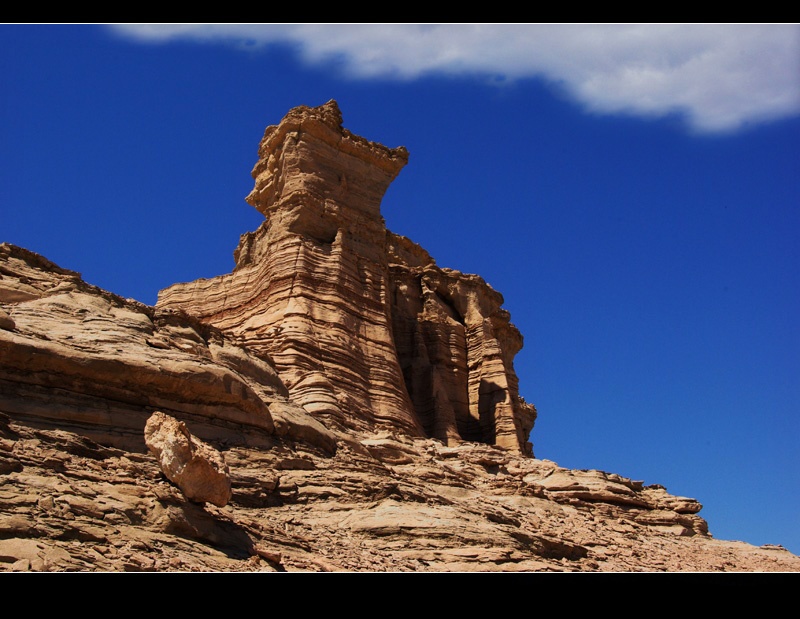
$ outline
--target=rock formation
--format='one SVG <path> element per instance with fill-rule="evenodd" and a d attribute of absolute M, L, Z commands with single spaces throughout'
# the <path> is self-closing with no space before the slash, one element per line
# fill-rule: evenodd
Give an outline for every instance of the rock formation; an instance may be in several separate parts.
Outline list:
<path fill-rule="evenodd" d="M 0 244 L 0 571 L 800 571 L 800 558 L 779 547 L 713 539 L 696 500 L 669 494 L 665 488 L 601 471 L 573 471 L 534 457 L 528 439 L 536 410 L 519 397 L 512 361 L 523 340 L 502 308 L 502 297 L 478 277 L 439 267 L 422 248 L 386 230 L 378 210 L 382 194 L 406 161 L 406 152 L 365 141 L 342 129 L 338 107 L 332 102 L 318 108 L 297 108 L 264 134 L 255 171 L 256 187 L 247 200 L 267 216 L 259 230 L 242 236 L 232 274 L 168 288 L 153 308 L 98 288 L 36 253 L 7 243 Z M 205 453 L 206 471 L 191 480 L 181 473 L 199 452 Z M 215 477 L 214 490 L 191 486 Z"/>
<path fill-rule="evenodd" d="M 344 128 L 338 105 L 332 101 L 317 108 L 298 107 L 288 113 L 279 125 L 268 127 L 260 144 L 259 159 L 252 173 L 256 186 L 246 200 L 267 217 L 259 229 L 243 236 L 234 254 L 237 263 L 232 274 L 173 286 L 159 293 L 158 308 L 181 309 L 222 330 L 247 349 L 272 360 L 293 401 L 330 424 L 351 429 L 391 428 L 410 435 L 436 438 L 452 445 L 464 440 L 494 444 L 532 455 L 528 440 L 536 410 L 520 399 L 512 359 L 522 346 L 522 338 L 501 306 L 504 299 L 479 277 L 437 267 L 428 254 L 408 240 L 388 232 L 380 212 L 381 197 L 409 158 L 405 148 L 390 149 L 354 135 Z"/>

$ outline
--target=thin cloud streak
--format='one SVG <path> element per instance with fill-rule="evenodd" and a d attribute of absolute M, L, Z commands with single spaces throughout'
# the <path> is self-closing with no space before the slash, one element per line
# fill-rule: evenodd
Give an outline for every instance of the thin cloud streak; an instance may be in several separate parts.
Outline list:
<path fill-rule="evenodd" d="M 371 24 L 138 24 L 112 25 L 113 31 L 142 42 L 164 43 L 176 40 L 224 43 L 251 50 L 271 45 L 290 45 L 309 66 L 333 63 L 350 79 L 387 79 L 410 80 L 430 74 L 487 76 L 501 81 L 540 77 L 560 88 L 590 112 L 600 114 L 627 114 L 651 118 L 683 113 L 690 127 L 697 132 L 730 132 L 751 124 L 781 119 L 800 114 L 800 24 L 671 25 L 467 24 L 433 25 Z"/>

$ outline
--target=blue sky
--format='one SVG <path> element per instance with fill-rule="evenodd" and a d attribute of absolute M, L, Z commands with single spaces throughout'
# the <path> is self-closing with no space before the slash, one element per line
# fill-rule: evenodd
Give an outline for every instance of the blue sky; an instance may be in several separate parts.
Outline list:
<path fill-rule="evenodd" d="M 610 471 L 698 499 L 715 538 L 782 545 L 800 555 L 800 248 L 800 27 L 793 25 L 686 26 L 346 25 L 181 26 L 23 25 L 0 25 L 0 138 L 0 239 L 36 251 L 103 288 L 151 304 L 169 284 L 230 272 L 239 235 L 258 227 L 263 217 L 245 202 L 262 132 L 295 106 L 338 100 L 347 129 L 388 146 L 407 146 L 410 161 L 387 193 L 382 209 L 388 227 L 424 246 L 442 266 L 479 274 L 500 292 L 526 342 L 515 363 L 522 395 L 540 411 L 532 436 L 536 456 L 572 468 Z"/>

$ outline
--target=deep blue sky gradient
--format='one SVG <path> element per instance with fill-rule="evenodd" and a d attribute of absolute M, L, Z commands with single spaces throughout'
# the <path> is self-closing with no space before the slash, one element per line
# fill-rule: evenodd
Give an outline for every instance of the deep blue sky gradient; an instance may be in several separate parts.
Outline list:
<path fill-rule="evenodd" d="M 679 116 L 654 119 L 593 115 L 538 78 L 502 83 L 479 76 L 430 76 L 407 81 L 347 79 L 333 63 L 307 67 L 288 46 L 246 51 L 226 46 L 177 42 L 151 46 L 121 39 L 99 26 L 24 26 L 0 25 L 0 140 L 0 240 L 31 249 L 106 289 L 153 305 L 161 287 L 230 272 L 239 235 L 258 226 L 263 217 L 244 202 L 262 131 L 295 106 L 338 100 L 348 129 L 371 140 L 410 149 L 410 162 L 386 194 L 382 209 L 388 227 L 424 246 L 441 266 L 479 274 L 505 297 L 505 305 L 526 341 L 515 362 L 522 395 L 538 407 L 539 417 L 532 435 L 536 455 L 570 468 L 599 469 L 666 486 L 670 493 L 698 498 L 714 537 L 783 545 L 800 554 L 800 478 L 798 456 L 800 384 L 800 118 L 796 117 L 721 135 L 694 134 Z"/>

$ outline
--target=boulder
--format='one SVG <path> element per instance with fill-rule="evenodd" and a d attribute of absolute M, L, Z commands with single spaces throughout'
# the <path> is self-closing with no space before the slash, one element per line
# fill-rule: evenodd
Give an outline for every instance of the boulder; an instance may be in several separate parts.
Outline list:
<path fill-rule="evenodd" d="M 145 427 L 145 441 L 150 451 L 158 460 L 162 471 L 169 480 L 179 487 L 188 500 L 199 503 L 208 502 L 221 507 L 225 506 L 231 498 L 231 479 L 229 470 L 221 453 L 207 444 L 192 436 L 185 424 L 161 412 L 155 412 L 148 420 Z"/>

